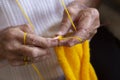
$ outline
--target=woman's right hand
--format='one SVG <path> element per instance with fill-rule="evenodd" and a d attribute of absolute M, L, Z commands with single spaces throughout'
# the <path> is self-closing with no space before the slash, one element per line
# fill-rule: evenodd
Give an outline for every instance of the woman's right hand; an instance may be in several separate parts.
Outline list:
<path fill-rule="evenodd" d="M 21 26 L 10 27 L 0 31 L 0 58 L 1 56 L 4 60 L 8 60 L 9 63 L 14 66 L 18 66 L 23 65 L 25 64 L 24 59 L 25 56 L 30 58 L 31 59 L 32 59 L 32 63 L 33 62 L 37 62 L 46 58 L 50 53 L 48 48 L 58 45 L 58 40 L 57 40 L 50 38 L 45 38 L 35 35 L 35 34 L 32 28 L 28 25 L 19 25 Z M 25 31 L 27 34 L 26 41 L 26 45 L 24 45 L 24 35 Z M 27 61 L 28 63 L 31 62 L 31 60 L 28 60 Z"/>

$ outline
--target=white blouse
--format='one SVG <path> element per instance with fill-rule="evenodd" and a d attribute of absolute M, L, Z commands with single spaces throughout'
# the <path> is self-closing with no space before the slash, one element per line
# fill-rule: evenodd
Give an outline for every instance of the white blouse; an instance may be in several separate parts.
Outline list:
<path fill-rule="evenodd" d="M 22 6 L 26 12 L 27 14 L 30 18 L 35 27 L 35 30 L 36 34 L 41 36 L 48 37 L 54 36 L 54 35 L 58 30 L 59 25 L 62 19 L 63 14 L 63 10 L 64 10 L 62 5 L 61 4 L 59 0 L 19 0 Z M 19 25 L 26 24 L 28 23 L 26 19 L 24 17 L 15 1 L 16 0 L 0 0 L 0 29 L 6 28 L 6 27 Z M 31 66 L 29 65 L 30 66 L 12 67 L 9 65 L 5 66 L 0 68 L 0 80 L 40 80 L 38 76 Z M 53 53 L 50 58 L 46 60 L 40 62 L 36 64 L 43 76 L 44 76 L 45 80 L 59 80 L 60 77 L 64 75 L 60 67 L 54 52 L 52 51 Z M 65 0 L 65 4 L 68 5 L 72 0 Z"/>

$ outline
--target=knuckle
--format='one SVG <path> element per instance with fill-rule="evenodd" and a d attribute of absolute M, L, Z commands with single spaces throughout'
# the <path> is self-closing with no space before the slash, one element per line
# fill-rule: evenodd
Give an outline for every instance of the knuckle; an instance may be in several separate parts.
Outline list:
<path fill-rule="evenodd" d="M 8 29 L 8 35 L 14 36 L 15 35 L 16 31 L 15 29 Z"/>
<path fill-rule="evenodd" d="M 67 44 L 70 48 L 71 47 L 75 45 L 73 40 L 69 41 L 68 40 Z"/>
<path fill-rule="evenodd" d="M 89 10 L 82 10 L 80 13 L 80 17 L 83 18 L 87 17 L 91 17 L 91 14 L 87 11 Z"/>
<path fill-rule="evenodd" d="M 30 33 L 34 33 L 34 31 L 32 27 L 31 28 L 30 24 L 26 24 L 22 25 L 23 27 L 23 31 L 26 32 Z"/>
<path fill-rule="evenodd" d="M 27 24 L 23 24 L 23 25 L 20 26 L 23 27 L 25 31 L 30 28 L 29 27 Z"/>
<path fill-rule="evenodd" d="M 21 26 L 28 28 L 29 28 L 29 24 L 24 24 Z"/>
<path fill-rule="evenodd" d="M 69 12 L 73 12 L 73 8 L 71 7 L 67 7 L 67 8 Z"/>
<path fill-rule="evenodd" d="M 75 16 L 79 14 L 78 13 L 82 10 L 79 6 L 80 5 L 72 3 L 75 5 L 71 5 L 67 7 L 68 10 L 70 14 L 71 15 Z"/>
<path fill-rule="evenodd" d="M 52 40 L 48 38 L 48 40 L 47 38 L 45 42 L 44 43 L 44 47 L 49 48 L 50 47 L 54 47 L 52 46 L 57 45 L 57 42 Z"/>
<path fill-rule="evenodd" d="M 5 47 L 5 50 L 8 51 L 13 51 L 14 49 L 12 45 L 8 43 L 7 43 Z"/>
<path fill-rule="evenodd" d="M 64 27 L 63 31 L 69 28 L 70 27 L 69 24 L 70 24 L 69 20 L 65 20 L 67 21 L 64 21 L 60 24 Z"/>
<path fill-rule="evenodd" d="M 85 29 L 84 29 L 81 31 L 82 33 L 81 37 L 82 41 L 82 42 L 86 40 L 87 37 L 89 37 L 90 31 L 91 30 Z"/>
<path fill-rule="evenodd" d="M 37 49 L 33 49 L 31 52 L 31 56 L 34 57 L 38 57 L 39 55 L 39 53 Z"/>
<path fill-rule="evenodd" d="M 67 7 L 68 11 L 70 14 L 71 15 L 76 15 L 76 11 L 75 8 L 71 7 Z"/>
<path fill-rule="evenodd" d="M 6 51 L 12 51 L 12 52 L 16 51 L 19 47 L 19 43 L 14 42 L 16 41 L 12 41 L 10 42 L 5 44 L 5 46 L 4 46 Z"/>
<path fill-rule="evenodd" d="M 43 47 L 51 47 L 52 43 L 50 39 L 46 39 L 46 41 L 43 45 L 45 46 Z"/>
<path fill-rule="evenodd" d="M 83 17 L 87 17 L 98 18 L 99 20 L 99 11 L 97 9 L 93 8 L 88 8 L 86 9 L 80 11 L 82 12 L 80 12 Z"/>
<path fill-rule="evenodd" d="M 25 24 L 29 30 L 30 29 L 32 31 L 34 31 L 31 25 L 29 24 Z"/>
<path fill-rule="evenodd" d="M 33 36 L 28 34 L 27 37 L 27 39 L 30 39 L 28 40 L 31 44 L 36 45 L 36 43 L 41 44 L 39 43 L 38 43 L 36 39 L 34 38 L 33 37 Z"/>
<path fill-rule="evenodd" d="M 18 29 L 16 28 L 9 28 L 5 33 L 6 39 L 9 39 L 7 40 L 15 38 L 17 36 L 16 33 L 18 33 Z"/>
<path fill-rule="evenodd" d="M 38 49 L 34 49 L 34 51 L 33 49 L 31 53 L 32 57 L 36 58 L 34 57 L 37 57 L 42 56 L 50 53 L 50 51 L 48 49 L 41 51 Z"/>
<path fill-rule="evenodd" d="M 99 11 L 97 9 L 93 8 L 89 8 L 89 10 L 90 14 L 96 17 L 99 17 Z"/>

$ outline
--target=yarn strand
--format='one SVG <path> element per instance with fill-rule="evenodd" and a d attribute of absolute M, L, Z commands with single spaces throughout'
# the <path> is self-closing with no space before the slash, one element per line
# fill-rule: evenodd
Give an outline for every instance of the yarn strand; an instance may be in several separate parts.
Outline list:
<path fill-rule="evenodd" d="M 35 27 L 34 26 L 31 21 L 29 17 L 25 12 L 19 1 L 20 0 L 16 0 L 16 2 L 22 13 L 32 28 L 34 30 Z M 37 74 L 39 76 L 40 80 L 44 80 L 43 76 L 41 74 L 36 65 L 32 63 L 33 64 L 31 64 L 33 68 Z M 24 44 L 26 44 L 26 39 L 27 33 L 24 33 Z M 23 59 L 26 60 L 28 58 L 26 57 Z M 27 62 L 24 63 L 27 64 Z"/>

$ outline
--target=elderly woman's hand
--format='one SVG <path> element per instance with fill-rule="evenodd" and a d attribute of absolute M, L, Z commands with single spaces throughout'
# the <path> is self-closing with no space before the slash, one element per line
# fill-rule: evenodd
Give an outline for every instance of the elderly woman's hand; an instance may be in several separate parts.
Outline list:
<path fill-rule="evenodd" d="M 50 52 L 49 52 L 48 48 L 51 47 L 55 46 L 57 43 L 54 39 L 48 38 L 38 37 L 40 36 L 35 35 L 31 27 L 27 25 L 20 25 L 22 26 L 10 27 L 5 29 L 1 31 L 0 32 L 0 57 L 2 57 L 5 59 L 3 60 L 8 60 L 9 63 L 14 66 L 24 65 L 25 64 L 24 59 L 25 56 L 30 58 L 33 62 L 39 61 L 43 59 L 48 56 Z M 26 45 L 24 45 L 24 32 L 28 33 L 27 34 L 26 41 Z M 29 63 L 31 60 L 25 60 Z"/>
<path fill-rule="evenodd" d="M 59 45 L 69 46 L 73 46 L 73 45 L 86 41 L 84 40 L 88 40 L 91 39 L 96 32 L 97 32 L 97 28 L 100 26 L 99 13 L 97 9 L 93 8 L 86 7 L 86 6 L 82 4 L 78 1 L 75 1 L 73 2 L 67 6 L 67 8 L 71 16 L 73 21 L 74 21 L 76 27 L 76 31 L 74 31 L 74 30 L 68 17 L 68 16 L 64 10 L 64 14 L 62 22 L 60 27 L 60 31 L 56 34 L 58 35 L 62 35 L 63 36 L 67 34 L 67 32 L 68 34 L 70 30 L 73 30 L 73 33 L 69 36 L 71 37 L 76 36 L 82 39 L 82 41 L 80 41 L 75 38 L 69 38 L 64 40 L 60 40 Z"/>

